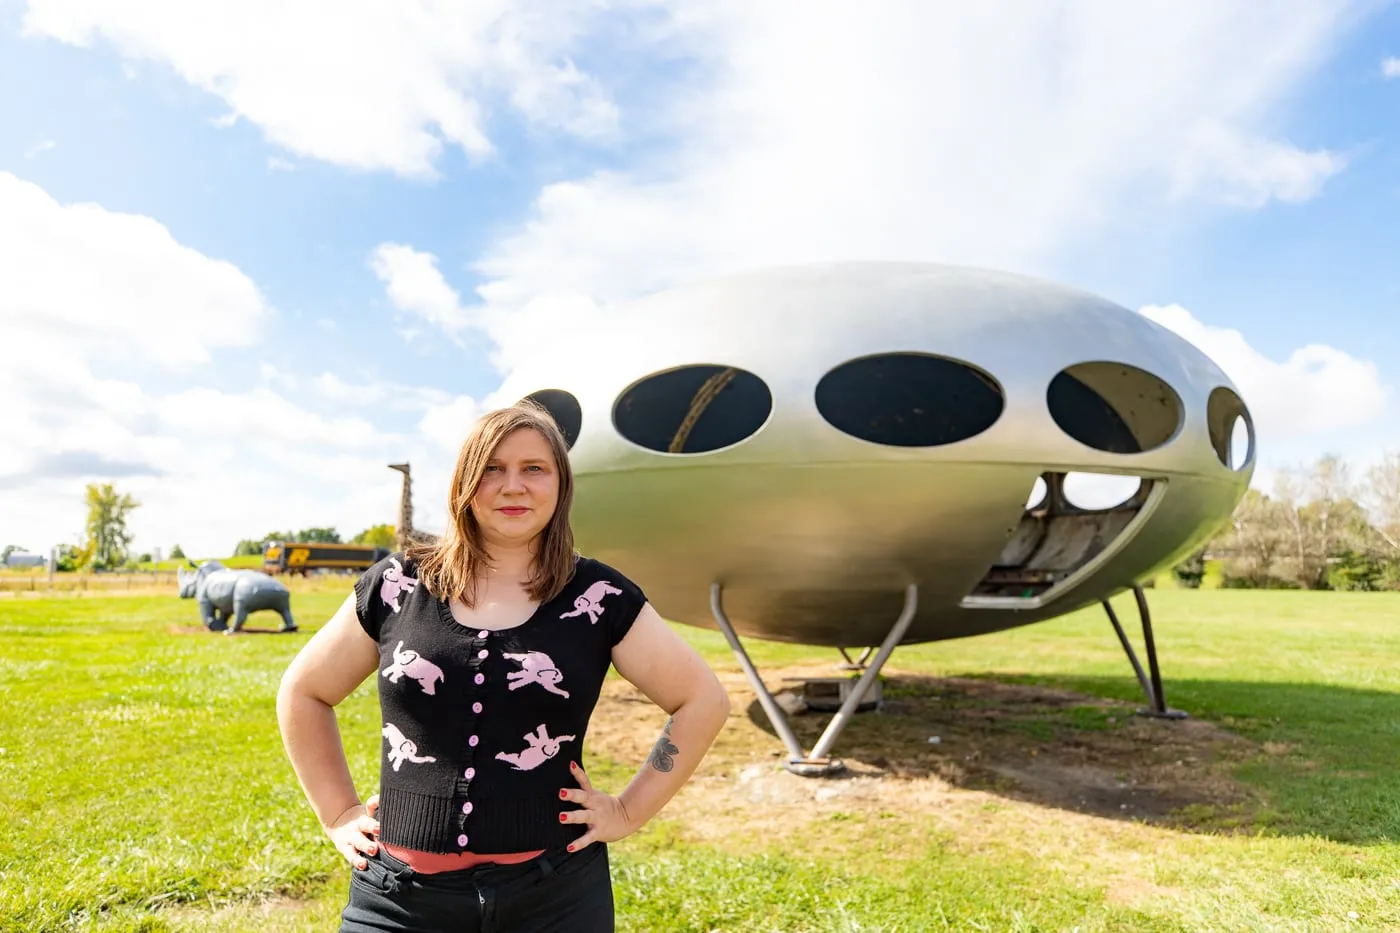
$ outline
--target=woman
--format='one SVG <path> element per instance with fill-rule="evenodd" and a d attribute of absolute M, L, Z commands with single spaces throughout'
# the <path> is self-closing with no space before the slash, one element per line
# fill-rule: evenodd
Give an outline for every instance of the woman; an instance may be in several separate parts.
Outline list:
<path fill-rule="evenodd" d="M 606 845 L 638 830 L 663 807 L 691 775 L 728 716 L 729 699 L 710 668 L 660 617 L 636 584 L 611 567 L 575 553 L 569 516 L 574 484 L 563 435 L 546 411 L 526 402 L 486 414 L 461 447 L 451 485 L 449 527 L 441 539 L 397 552 L 366 571 L 333 618 L 310 639 L 283 676 L 276 705 L 284 742 L 295 772 L 323 828 L 353 867 L 349 901 L 342 915 L 341 933 L 374 930 L 614 930 L 613 901 Z M 580 765 L 585 732 L 609 664 L 671 716 L 651 755 L 617 797 L 593 787 Z M 333 708 L 376 671 L 382 721 L 380 792 L 362 805 L 351 780 Z"/>

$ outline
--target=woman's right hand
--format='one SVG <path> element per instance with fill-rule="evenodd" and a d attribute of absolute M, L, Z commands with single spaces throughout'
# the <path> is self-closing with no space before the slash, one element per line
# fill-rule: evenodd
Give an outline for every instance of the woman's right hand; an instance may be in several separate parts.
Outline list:
<path fill-rule="evenodd" d="M 367 868 L 367 860 L 362 856 L 376 854 L 378 847 L 377 835 L 379 831 L 379 824 L 375 816 L 378 809 L 378 795 L 376 794 L 363 804 L 358 804 L 347 809 L 326 829 L 336 848 L 355 868 L 362 869 Z"/>

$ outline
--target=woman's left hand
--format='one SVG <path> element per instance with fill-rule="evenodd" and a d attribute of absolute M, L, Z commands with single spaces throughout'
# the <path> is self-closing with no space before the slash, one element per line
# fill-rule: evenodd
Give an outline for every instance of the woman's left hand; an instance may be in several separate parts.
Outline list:
<path fill-rule="evenodd" d="M 568 846 L 568 851 L 575 852 L 594 842 L 613 842 L 630 834 L 634 829 L 623 805 L 618 798 L 594 789 L 581 766 L 575 762 L 570 762 L 570 770 L 579 784 L 579 788 L 561 788 L 560 798 L 582 805 L 582 809 L 561 812 L 561 823 L 587 823 L 589 828 L 587 832 Z"/>

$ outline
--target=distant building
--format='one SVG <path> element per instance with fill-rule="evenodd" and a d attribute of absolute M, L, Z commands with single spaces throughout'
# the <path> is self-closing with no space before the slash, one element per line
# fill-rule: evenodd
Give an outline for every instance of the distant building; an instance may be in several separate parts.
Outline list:
<path fill-rule="evenodd" d="M 162 561 L 163 557 L 162 549 L 159 546 L 152 549 L 152 559 L 154 563 L 158 563 Z"/>
<path fill-rule="evenodd" d="M 13 568 L 28 568 L 45 566 L 46 560 L 45 555 L 16 551 L 11 553 L 6 560 L 6 566 Z"/>

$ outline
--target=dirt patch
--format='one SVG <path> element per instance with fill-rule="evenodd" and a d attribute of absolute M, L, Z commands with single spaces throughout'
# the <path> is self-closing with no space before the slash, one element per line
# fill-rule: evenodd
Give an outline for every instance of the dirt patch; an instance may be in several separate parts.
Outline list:
<path fill-rule="evenodd" d="M 777 767 L 784 749 L 741 673 L 720 675 L 734 702 L 730 723 L 682 796 L 687 803 L 667 810 L 698 838 L 738 833 L 774 838 L 787 835 L 816 820 L 841 820 L 843 814 L 890 819 L 913 813 L 943 816 L 925 825 L 954 825 L 1001 806 L 1041 808 L 1094 818 L 1217 832 L 1245 822 L 1256 801 L 1251 792 L 1228 776 L 1233 765 L 1262 751 L 1252 743 L 1207 722 L 1195 720 L 1159 720 L 1133 715 L 1142 704 L 1122 703 L 1055 689 L 970 678 L 938 678 L 886 668 L 883 709 L 855 716 L 833 748 L 848 769 L 836 778 L 801 778 Z M 608 681 L 590 729 L 590 747 L 623 762 L 643 761 L 665 717 L 625 681 Z M 801 688 L 783 679 L 831 678 L 831 665 L 764 671 L 769 687 Z M 789 718 L 800 741 L 810 750 L 832 715 L 811 711 Z"/>

